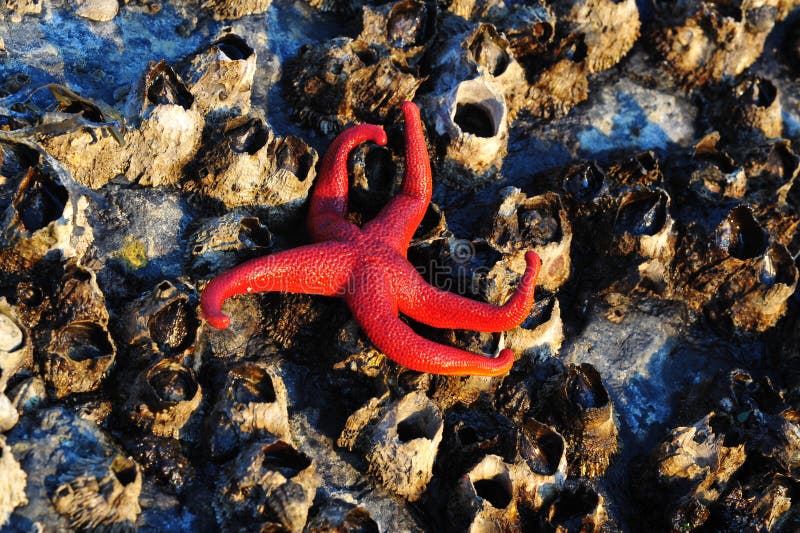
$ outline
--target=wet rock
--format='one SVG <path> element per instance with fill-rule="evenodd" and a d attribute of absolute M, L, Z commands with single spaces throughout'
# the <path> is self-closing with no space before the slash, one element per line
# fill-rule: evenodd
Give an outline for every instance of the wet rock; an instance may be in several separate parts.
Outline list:
<path fill-rule="evenodd" d="M 369 464 L 369 472 L 389 490 L 411 501 L 419 499 L 431 478 L 434 460 L 442 438 L 443 420 L 438 408 L 423 392 L 412 392 L 395 402 L 388 403 L 387 398 L 373 399 L 349 418 L 338 441 L 338 445 L 349 450 L 359 449 L 363 451 Z"/>
<path fill-rule="evenodd" d="M 104 22 L 112 20 L 117 14 L 119 10 L 119 5 L 117 0 L 74 0 L 75 13 L 79 16 L 94 21 Z"/>
<path fill-rule="evenodd" d="M 16 507 L 27 504 L 28 500 L 25 493 L 26 481 L 27 476 L 15 458 L 10 447 L 6 444 L 6 440 L 4 436 L 0 435 L 0 527 L 4 526 L 7 522 L 10 515 Z"/>

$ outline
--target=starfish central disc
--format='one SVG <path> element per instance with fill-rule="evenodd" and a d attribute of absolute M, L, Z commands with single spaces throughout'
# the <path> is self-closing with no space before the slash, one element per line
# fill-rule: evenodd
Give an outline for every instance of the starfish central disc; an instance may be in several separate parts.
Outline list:
<path fill-rule="evenodd" d="M 215 328 L 227 328 L 231 321 L 221 310 L 225 300 L 234 295 L 256 292 L 280 291 L 344 297 L 357 321 L 374 345 L 394 361 L 413 370 L 450 375 L 499 375 L 507 373 L 514 361 L 512 350 L 504 349 L 494 359 L 428 340 L 417 334 L 397 316 L 402 313 L 420 322 L 439 328 L 469 329 L 487 332 L 503 331 L 517 326 L 529 315 L 532 306 L 536 279 L 542 263 L 537 254 L 529 250 L 525 257 L 527 266 L 516 291 L 505 305 L 497 306 L 468 299 L 428 285 L 406 258 L 407 247 L 430 202 L 432 190 L 432 173 L 418 109 L 412 102 L 401 105 L 405 123 L 405 173 L 401 189 L 374 219 L 359 227 L 346 219 L 348 186 L 347 164 L 350 151 L 367 140 L 384 146 L 388 140 L 382 127 L 366 124 L 348 128 L 335 139 L 322 161 L 319 179 L 312 194 L 307 228 L 316 243 L 248 261 L 214 278 L 201 295 L 202 316 Z"/>

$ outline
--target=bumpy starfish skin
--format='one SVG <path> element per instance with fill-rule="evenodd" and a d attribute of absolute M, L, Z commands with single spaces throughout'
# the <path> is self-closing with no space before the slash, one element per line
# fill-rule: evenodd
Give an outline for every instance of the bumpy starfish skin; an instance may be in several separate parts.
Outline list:
<path fill-rule="evenodd" d="M 394 361 L 413 370 L 450 375 L 498 375 L 506 373 L 513 363 L 513 351 L 504 348 L 495 359 L 433 342 L 419 336 L 397 316 L 399 312 L 433 327 L 468 329 L 490 332 L 503 331 L 519 325 L 528 315 L 532 307 L 536 280 L 541 264 L 538 254 L 526 252 L 527 267 L 517 290 L 504 306 L 496 306 L 471 300 L 428 285 L 406 258 L 407 249 L 431 199 L 432 185 L 431 169 L 418 109 L 413 103 L 405 102 L 402 107 L 405 121 L 406 167 L 402 188 L 374 219 L 360 227 L 346 220 L 348 184 L 347 163 L 350 151 L 367 140 L 384 146 L 388 139 L 382 127 L 367 124 L 349 128 L 336 138 L 323 159 L 319 180 L 312 195 L 308 224 L 309 233 L 317 243 L 251 260 L 212 279 L 201 296 L 202 313 L 211 326 L 225 329 L 231 321 L 221 310 L 224 300 L 235 295 L 255 292 L 280 291 L 344 297 L 356 319 L 374 345 Z"/>

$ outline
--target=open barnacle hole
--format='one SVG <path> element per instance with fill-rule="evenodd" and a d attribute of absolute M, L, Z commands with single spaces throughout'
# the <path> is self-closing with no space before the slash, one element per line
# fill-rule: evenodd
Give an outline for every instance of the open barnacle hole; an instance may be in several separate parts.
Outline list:
<path fill-rule="evenodd" d="M 424 491 L 432 476 L 433 463 L 443 434 L 443 421 L 441 411 L 423 392 L 415 391 L 390 404 L 387 396 L 372 399 L 349 417 L 337 442 L 339 446 L 352 451 L 358 449 L 364 451 L 368 464 L 368 470 L 384 487 L 410 501 L 416 501 Z"/>
<path fill-rule="evenodd" d="M 715 234 L 715 242 L 718 248 L 724 251 L 731 257 L 743 261 L 761 256 L 767 249 L 769 238 L 767 233 L 755 219 L 750 208 L 744 205 L 740 205 L 730 211 L 726 217 L 717 228 Z"/>
<path fill-rule="evenodd" d="M 485 412 L 469 408 L 460 403 L 446 411 L 446 420 L 442 448 L 449 451 L 437 457 L 437 474 L 450 481 L 465 471 L 487 454 L 497 455 L 508 461 L 515 461 L 518 451 L 517 429 L 512 421 L 502 414 L 495 412 Z"/>
<path fill-rule="evenodd" d="M 733 89 L 738 101 L 734 107 L 734 120 L 741 126 L 751 127 L 761 131 L 768 138 L 779 138 L 782 133 L 782 113 L 778 89 L 770 80 L 759 77 L 753 77 L 744 80 Z"/>
<path fill-rule="evenodd" d="M 391 151 L 385 147 L 369 143 L 359 146 L 351 159 L 352 165 L 352 187 L 349 193 L 349 200 L 353 210 L 358 212 L 365 221 L 374 217 L 390 198 L 396 184 L 398 175 L 398 168 L 393 159 Z"/>
<path fill-rule="evenodd" d="M 309 511 L 320 482 L 314 461 L 285 441 L 273 437 L 249 446 L 232 461 L 228 463 L 226 475 L 220 477 L 219 488 L 212 503 L 223 529 L 251 529 L 256 525 L 262 531 L 301 531 L 306 523 Z"/>
<path fill-rule="evenodd" d="M 435 8 L 434 4 L 413 0 L 405 0 L 394 4 L 389 11 L 386 21 L 385 31 L 386 35 L 386 42 L 395 49 L 406 50 L 426 44 L 433 36 L 435 29 Z"/>
<path fill-rule="evenodd" d="M 391 405 L 377 422 L 370 437 L 366 457 L 369 464 L 369 472 L 381 482 L 386 488 L 410 501 L 418 500 L 431 478 L 434 461 L 443 432 L 443 419 L 439 408 L 423 393 L 418 391 L 410 393 Z"/>
<path fill-rule="evenodd" d="M 52 180 L 47 178 L 37 170 L 31 168 L 21 182 L 17 196 L 12 204 L 17 214 L 18 220 L 21 225 L 20 229 L 29 236 L 51 224 L 63 216 L 69 196 L 66 188 Z"/>
<path fill-rule="evenodd" d="M 509 44 L 500 34 L 492 24 L 480 24 L 478 28 L 470 37 L 466 45 L 470 59 L 486 71 L 490 75 L 496 78 L 502 76 L 507 70 L 513 59 L 509 49 Z"/>
<path fill-rule="evenodd" d="M 149 68 L 144 78 L 144 88 L 145 106 L 177 105 L 188 111 L 193 106 L 194 98 L 175 72 L 163 59 Z M 145 114 L 143 109 L 141 115 Z"/>
<path fill-rule="evenodd" d="M 513 12 L 505 20 L 502 28 L 516 57 L 524 59 L 537 56 L 545 52 L 555 36 L 556 18 L 551 9 L 540 6 L 525 6 L 517 3 Z M 466 19 L 470 15 L 462 14 Z"/>
<path fill-rule="evenodd" d="M 238 122 L 231 121 L 226 126 L 225 136 L 229 140 L 231 152 L 239 154 L 255 155 L 274 138 L 273 133 L 259 118 L 250 118 L 243 122 L 237 121 Z"/>
<path fill-rule="evenodd" d="M 164 359 L 157 362 L 139 374 L 132 388 L 131 394 L 126 404 L 128 413 L 132 421 L 136 426 L 157 436 L 176 438 L 183 437 L 182 431 L 201 401 L 202 389 L 193 371 L 173 359 Z"/>
<path fill-rule="evenodd" d="M 665 267 L 671 260 L 674 253 L 675 237 L 673 233 L 674 222 L 669 213 L 670 197 L 663 189 L 635 189 L 625 194 L 621 199 L 618 206 L 613 227 L 612 253 L 626 255 L 634 252 L 645 258 L 656 259 Z"/>
<path fill-rule="evenodd" d="M 44 379 L 53 396 L 59 399 L 74 393 L 91 391 L 97 389 L 106 377 L 115 359 L 116 349 L 111 337 L 104 324 L 85 320 L 75 320 L 55 330 L 43 356 L 42 366 Z"/>
<path fill-rule="evenodd" d="M 165 280 L 130 304 L 123 315 L 121 335 L 127 345 L 140 347 L 143 361 L 156 357 L 172 356 L 191 352 L 197 341 L 200 324 L 195 311 L 189 303 L 189 296 L 182 288 L 178 288 L 169 281 Z"/>
<path fill-rule="evenodd" d="M 448 230 L 444 213 L 437 204 L 430 202 L 427 207 L 423 218 L 415 232 L 411 245 L 412 247 L 420 245 L 424 243 L 430 243 L 445 236 Z"/>
<path fill-rule="evenodd" d="M 539 530 L 597 532 L 601 530 L 601 526 L 605 523 L 607 517 L 602 496 L 591 487 L 581 482 L 571 481 L 560 489 L 550 503 L 538 514 Z"/>
<path fill-rule="evenodd" d="M 512 480 L 511 468 L 498 455 L 486 455 L 463 476 L 458 481 L 447 505 L 448 516 L 456 531 L 485 532 L 519 530 L 519 520 L 516 497 Z"/>
<path fill-rule="evenodd" d="M 210 453 L 215 459 L 228 456 L 237 450 L 239 446 L 259 434 L 268 433 L 285 440 L 291 440 L 288 415 L 288 402 L 286 388 L 278 373 L 273 370 L 254 363 L 245 363 L 231 369 L 228 373 L 222 395 L 215 405 L 207 422 Z"/>
<path fill-rule="evenodd" d="M 604 170 L 595 162 L 589 162 L 571 167 L 564 176 L 562 180 L 562 189 L 570 198 L 578 202 L 583 203 L 589 202 L 597 199 L 608 192 L 608 187 L 607 176 Z"/>
<path fill-rule="evenodd" d="M 543 503 L 550 500 L 558 488 L 562 486 L 566 477 L 567 464 L 565 439 L 555 430 L 527 415 L 521 426 L 521 430 L 519 450 L 520 457 L 524 460 L 524 464 L 518 464 L 513 472 L 515 482 L 521 497 L 530 508 L 539 509 Z"/>
<path fill-rule="evenodd" d="M 563 330 L 563 323 L 560 312 L 560 303 L 555 295 L 537 295 L 531 313 L 518 327 L 508 331 L 505 335 L 506 346 L 516 353 L 521 353 L 525 355 L 533 355 L 541 350 L 546 349 L 553 355 L 557 354 L 560 349 L 564 337 Z"/>
<path fill-rule="evenodd" d="M 0 391 L 4 391 L 7 381 L 20 370 L 32 364 L 33 348 L 29 332 L 22 324 L 15 308 L 9 304 L 4 297 L 0 297 Z"/>
<path fill-rule="evenodd" d="M 495 176 L 499 170 L 507 150 L 508 134 L 508 110 L 504 96 L 498 87 L 486 75 L 459 83 L 455 89 L 440 99 L 438 105 L 442 106 L 437 117 L 436 130 L 443 138 L 445 146 L 444 177 L 454 183 L 465 188 L 476 188 Z"/>
<path fill-rule="evenodd" d="M 611 456 L 616 452 L 618 431 L 610 398 L 599 373 L 591 364 L 584 363 L 577 366 L 572 364 L 561 377 L 550 382 L 542 389 L 541 396 L 543 400 L 537 408 L 535 415 L 541 420 L 554 426 L 564 437 L 568 444 L 568 461 L 570 473 L 583 476 L 596 477 L 603 474 L 610 462 Z"/>
<path fill-rule="evenodd" d="M 715 131 L 708 134 L 696 144 L 693 157 L 696 163 L 689 179 L 689 188 L 703 198 L 717 199 L 721 197 L 736 198 L 743 198 L 747 188 L 747 176 L 742 166 L 738 166 L 730 154 L 718 148 L 720 137 L 719 132 Z"/>

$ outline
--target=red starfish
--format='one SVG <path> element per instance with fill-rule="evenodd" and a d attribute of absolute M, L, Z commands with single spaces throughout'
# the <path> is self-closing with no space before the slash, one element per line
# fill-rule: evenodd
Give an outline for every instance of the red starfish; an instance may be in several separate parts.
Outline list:
<path fill-rule="evenodd" d="M 385 146 L 388 137 L 380 126 L 366 124 L 348 128 L 336 138 L 322 161 L 320 176 L 311 199 L 308 228 L 317 243 L 251 260 L 213 279 L 202 293 L 201 304 L 203 316 L 214 328 L 226 328 L 231 320 L 220 311 L 224 301 L 234 295 L 256 292 L 279 291 L 344 297 L 355 317 L 374 345 L 397 363 L 418 371 L 452 375 L 498 375 L 506 373 L 513 363 L 513 351 L 504 348 L 495 359 L 425 340 L 398 318 L 398 311 L 420 322 L 441 328 L 471 329 L 489 332 L 503 331 L 517 326 L 528 316 L 533 303 L 535 283 L 541 264 L 538 254 L 531 251 L 526 253 L 527 268 L 515 293 L 503 307 L 479 302 L 429 286 L 406 258 L 407 247 L 430 202 L 432 189 L 431 169 L 418 109 L 412 102 L 401 105 L 405 120 L 406 166 L 402 189 L 374 219 L 359 227 L 346 220 L 348 185 L 347 165 L 349 153 L 366 140 Z"/>

